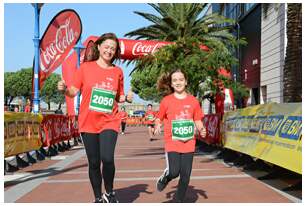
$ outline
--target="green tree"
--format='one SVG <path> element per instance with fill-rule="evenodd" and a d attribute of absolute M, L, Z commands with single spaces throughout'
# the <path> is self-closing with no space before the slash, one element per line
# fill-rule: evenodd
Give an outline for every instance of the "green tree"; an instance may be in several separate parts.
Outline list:
<path fill-rule="evenodd" d="M 4 75 L 4 91 L 5 105 L 10 105 L 11 102 L 16 95 L 16 91 L 12 90 L 14 89 L 12 88 L 15 82 L 14 81 L 14 77 L 15 73 L 13 72 L 5 72 Z"/>
<path fill-rule="evenodd" d="M 41 90 L 41 96 L 42 100 L 46 102 L 48 106 L 48 110 L 50 110 L 50 106 L 51 102 L 53 102 L 59 104 L 58 110 L 59 109 L 61 108 L 61 104 L 63 104 L 65 100 L 64 95 L 57 90 L 57 82 L 61 80 L 61 76 L 58 74 L 53 73 L 47 78 Z"/>
<path fill-rule="evenodd" d="M 135 37 L 136 39 L 159 40 L 176 42 L 175 44 L 166 46 L 160 49 L 154 55 L 148 55 L 145 57 L 137 60 L 132 73 L 132 85 L 133 91 L 141 97 L 146 99 L 150 98 L 148 91 L 152 91 L 152 99 L 156 99 L 155 94 L 159 94 L 156 90 L 156 81 L 158 76 L 175 68 L 180 68 L 186 71 L 188 75 L 188 89 L 194 95 L 201 97 L 204 89 L 201 85 L 205 84 L 211 87 L 204 87 L 213 91 L 214 87 L 213 83 L 206 83 L 207 79 L 227 81 L 228 86 L 231 82 L 217 75 L 219 67 L 230 68 L 238 61 L 232 55 L 232 51 L 240 44 L 246 44 L 245 40 L 242 37 L 239 41 L 229 32 L 235 22 L 217 14 L 204 15 L 204 9 L 208 4 L 149 4 L 157 11 L 158 15 L 140 12 L 134 12 L 147 19 L 154 24 L 129 32 L 124 36 Z M 143 88 L 139 88 L 138 80 L 133 80 L 141 75 L 145 79 L 153 83 L 142 84 Z M 209 52 L 201 50 L 199 47 L 204 44 L 210 48 Z M 144 71 L 146 72 L 142 74 L 138 74 Z"/>
<path fill-rule="evenodd" d="M 32 93 L 32 68 L 24 68 L 16 72 L 6 72 L 4 76 L 4 84 L 5 100 L 6 104 L 10 104 L 14 97 L 18 96 L 22 96 L 26 98 L 30 98 Z"/>

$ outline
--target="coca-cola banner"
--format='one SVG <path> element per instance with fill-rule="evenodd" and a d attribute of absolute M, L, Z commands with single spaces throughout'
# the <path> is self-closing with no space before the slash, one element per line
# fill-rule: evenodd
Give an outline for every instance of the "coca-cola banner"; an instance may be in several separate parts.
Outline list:
<path fill-rule="evenodd" d="M 46 79 L 63 61 L 78 41 L 81 35 L 82 31 L 82 27 L 81 20 L 78 14 L 74 10 L 70 9 L 67 9 L 60 12 L 52 19 L 40 41 L 40 87 Z"/>

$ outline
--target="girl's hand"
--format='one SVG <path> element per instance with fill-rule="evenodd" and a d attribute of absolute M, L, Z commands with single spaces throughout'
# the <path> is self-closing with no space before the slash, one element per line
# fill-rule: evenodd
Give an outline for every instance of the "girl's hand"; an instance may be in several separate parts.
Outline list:
<path fill-rule="evenodd" d="M 206 128 L 204 127 L 203 126 L 200 130 L 200 136 L 204 138 L 206 137 Z"/>

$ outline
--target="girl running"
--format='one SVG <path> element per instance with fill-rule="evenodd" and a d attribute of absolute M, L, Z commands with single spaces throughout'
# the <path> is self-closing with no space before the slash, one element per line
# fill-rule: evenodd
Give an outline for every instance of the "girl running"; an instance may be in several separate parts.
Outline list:
<path fill-rule="evenodd" d="M 193 157 L 195 149 L 194 127 L 196 127 L 202 137 L 206 137 L 206 130 L 201 120 L 203 115 L 199 102 L 195 97 L 187 93 L 186 89 L 187 83 L 187 76 L 182 70 L 176 69 L 169 74 L 163 75 L 158 82 L 158 90 L 165 90 L 168 95 L 163 98 L 160 104 L 160 108 L 155 121 L 155 129 L 154 134 L 157 134 L 161 132 L 161 121 L 164 121 L 164 136 L 166 157 L 167 167 L 162 175 L 157 182 L 157 191 L 163 191 L 169 182 L 176 177 L 180 176 L 178 187 L 173 199 L 174 202 L 183 202 L 190 178 L 192 167 Z"/>

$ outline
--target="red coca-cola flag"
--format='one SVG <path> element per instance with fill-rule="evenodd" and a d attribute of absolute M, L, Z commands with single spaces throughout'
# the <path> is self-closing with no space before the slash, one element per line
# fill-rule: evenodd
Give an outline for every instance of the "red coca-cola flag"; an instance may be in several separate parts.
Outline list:
<path fill-rule="evenodd" d="M 81 20 L 78 14 L 74 10 L 70 9 L 65 9 L 60 12 L 52 19 L 47 28 L 41 39 L 40 44 L 40 87 L 49 75 L 61 64 L 78 41 L 81 35 L 82 31 L 82 27 Z"/>

